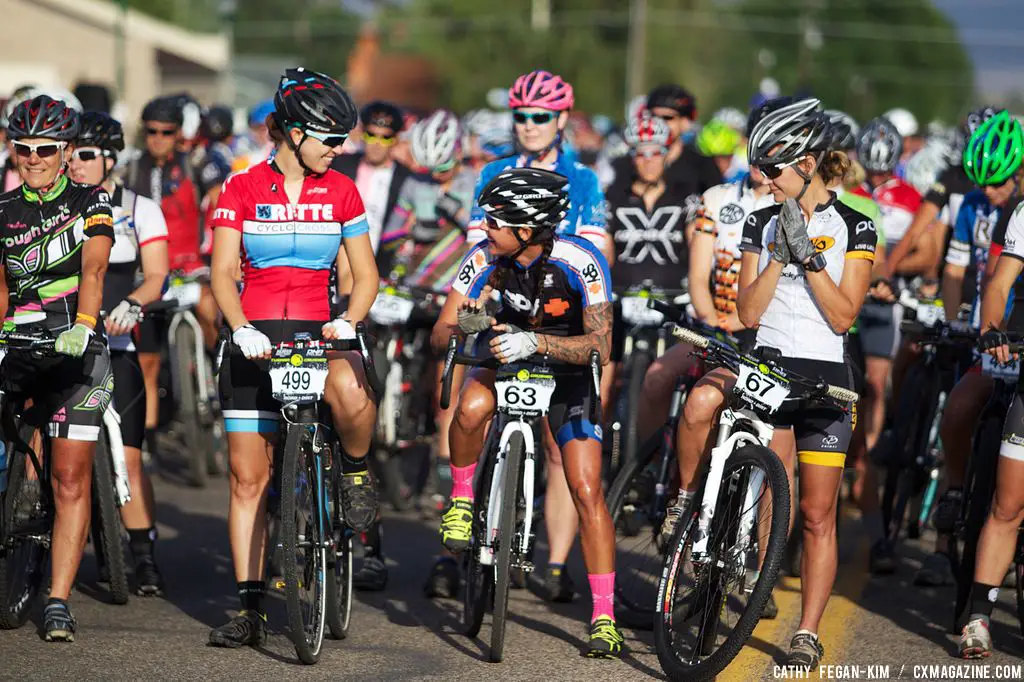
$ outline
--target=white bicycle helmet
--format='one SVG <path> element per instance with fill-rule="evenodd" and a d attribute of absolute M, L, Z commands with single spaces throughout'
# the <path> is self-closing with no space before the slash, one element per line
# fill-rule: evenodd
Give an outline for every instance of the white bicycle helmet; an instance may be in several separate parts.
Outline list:
<path fill-rule="evenodd" d="M 443 167 L 459 157 L 461 150 L 461 140 L 462 134 L 458 116 L 452 112 L 444 109 L 440 109 L 416 123 L 411 132 L 411 149 L 413 157 L 418 164 L 430 170 Z"/>
<path fill-rule="evenodd" d="M 901 137 L 908 137 L 917 135 L 919 129 L 919 125 L 915 116 L 908 110 L 901 108 L 894 108 L 883 115 L 895 126 Z"/>
<path fill-rule="evenodd" d="M 947 142 L 936 138 L 931 140 L 921 149 L 910 157 L 905 165 L 904 178 L 909 183 L 922 195 L 932 186 L 941 172 L 946 168 L 951 149 Z"/>
<path fill-rule="evenodd" d="M 724 107 L 713 114 L 711 120 L 717 120 L 725 124 L 742 135 L 745 134 L 748 116 L 735 107 Z"/>

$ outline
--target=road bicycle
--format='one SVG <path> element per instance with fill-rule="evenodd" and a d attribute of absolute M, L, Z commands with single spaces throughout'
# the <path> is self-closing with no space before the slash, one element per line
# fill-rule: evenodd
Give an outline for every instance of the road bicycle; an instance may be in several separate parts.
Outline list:
<path fill-rule="evenodd" d="M 493 602 L 490 660 L 499 663 L 503 658 L 508 612 L 508 597 L 514 569 L 529 573 L 535 568 L 529 558 L 535 537 L 533 511 L 540 439 L 537 432 L 541 420 L 548 412 L 556 386 L 556 374 L 564 375 L 562 380 L 583 380 L 585 367 L 555 361 L 543 355 L 536 355 L 519 362 L 502 364 L 494 357 L 482 358 L 458 353 L 459 338 L 453 335 L 449 341 L 443 367 L 441 405 L 446 410 L 450 402 L 453 373 L 456 364 L 494 369 L 497 406 L 477 473 L 470 545 L 463 557 L 465 588 L 463 596 L 463 622 L 467 636 L 474 637 L 479 633 L 487 606 Z M 600 355 L 594 350 L 589 354 L 590 391 L 590 421 L 600 423 Z"/>

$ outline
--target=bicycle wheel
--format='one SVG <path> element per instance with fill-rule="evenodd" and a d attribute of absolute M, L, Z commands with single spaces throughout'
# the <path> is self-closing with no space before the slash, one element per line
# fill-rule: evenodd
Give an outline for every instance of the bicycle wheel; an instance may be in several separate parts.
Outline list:
<path fill-rule="evenodd" d="M 466 636 L 475 638 L 480 630 L 486 610 L 491 604 L 494 583 L 493 572 L 493 565 L 486 565 L 481 562 L 481 553 L 487 542 L 487 515 L 489 506 L 491 481 L 493 470 L 494 454 L 490 447 L 485 447 L 482 464 L 478 469 L 476 478 L 471 539 L 471 544 L 463 556 L 464 589 L 463 594 L 463 622 Z"/>
<path fill-rule="evenodd" d="M 608 494 L 607 503 L 616 533 L 616 562 L 615 593 L 620 619 L 631 627 L 648 629 L 652 627 L 662 556 L 656 541 L 665 515 L 665 501 L 655 510 L 657 475 L 651 463 L 656 451 L 660 457 L 661 449 L 641 454 L 638 459 L 627 460 L 617 476 Z"/>
<path fill-rule="evenodd" d="M 0 629 L 15 629 L 25 624 L 36 603 L 45 577 L 45 569 L 49 553 L 49 539 L 52 528 L 52 506 L 35 476 L 27 476 L 27 455 L 16 450 L 7 442 L 8 468 L 7 490 L 0 496 L 0 615 Z"/>
<path fill-rule="evenodd" d="M 503 654 L 511 573 L 512 550 L 517 532 L 515 521 L 520 480 L 520 470 L 525 451 L 524 439 L 520 432 L 516 432 L 511 435 L 506 449 L 501 494 L 495 568 L 495 585 L 491 640 L 490 658 L 491 662 L 502 662 Z"/>
<path fill-rule="evenodd" d="M 327 520 L 322 516 L 324 506 L 321 501 L 322 475 L 316 459 L 311 455 L 307 426 L 300 424 L 289 426 L 282 456 L 280 502 L 280 535 L 283 563 L 287 611 L 290 634 L 298 657 L 304 664 L 315 664 L 321 651 L 326 615 L 326 589 L 327 543 L 323 533 Z"/>
<path fill-rule="evenodd" d="M 628 380 L 623 428 L 624 438 L 622 467 L 635 460 L 640 447 L 638 430 L 639 414 L 639 403 L 645 375 L 652 361 L 650 353 L 643 351 L 633 351 L 631 358 Z"/>
<path fill-rule="evenodd" d="M 1024 528 L 1018 530 L 1018 534 L 1015 558 L 1015 584 L 1018 624 L 1021 630 L 1022 635 L 1024 635 Z"/>
<path fill-rule="evenodd" d="M 677 527 L 664 562 L 659 585 L 654 630 L 656 650 L 663 670 L 670 679 L 709 680 L 726 668 L 750 637 L 771 594 L 783 559 L 790 511 L 789 485 L 784 466 L 773 452 L 763 446 L 746 444 L 737 448 L 726 462 L 715 515 L 710 530 L 707 558 L 695 564 L 689 555 L 697 533 L 698 504 L 703 493 L 698 494 Z M 756 519 L 746 546 L 736 546 L 741 514 L 756 510 Z M 765 547 L 760 572 L 746 568 L 756 562 L 761 544 Z M 757 496 L 746 505 L 748 491 Z"/>
<path fill-rule="evenodd" d="M 102 552 L 104 563 L 109 572 L 111 601 L 115 604 L 123 605 L 127 603 L 129 598 L 129 589 L 118 505 L 116 499 L 112 457 L 104 428 L 101 427 L 94 458 L 92 485 L 92 499 L 93 511 L 91 521 L 93 543 L 98 554 Z"/>
<path fill-rule="evenodd" d="M 203 431 L 200 419 L 196 386 L 195 366 L 196 338 L 193 329 L 186 322 L 181 322 L 175 330 L 173 351 L 175 355 L 174 369 L 178 374 L 178 380 L 175 387 L 181 394 L 176 396 L 178 418 L 183 432 L 188 466 L 189 480 L 194 487 L 202 488 L 206 486 L 208 481 L 209 464 L 206 446 L 202 438 Z"/>
<path fill-rule="evenodd" d="M 341 515 L 340 468 L 335 461 L 330 473 L 331 489 L 329 493 L 331 523 L 335 544 L 333 567 L 329 565 L 327 575 L 334 578 L 327 581 L 327 623 L 332 637 L 339 640 L 346 638 L 350 623 L 353 583 L 352 556 L 352 535 L 348 530 Z"/>
<path fill-rule="evenodd" d="M 927 446 L 928 431 L 939 388 L 937 375 L 933 377 L 928 376 L 925 363 L 917 363 L 908 372 L 902 388 L 900 404 L 894 420 L 893 439 L 887 462 L 881 505 L 884 526 L 889 540 L 893 542 L 897 540 L 905 519 L 906 510 L 912 491 L 912 482 L 917 476 L 913 471 L 916 458 Z M 926 410 L 921 410 L 923 396 Z"/>

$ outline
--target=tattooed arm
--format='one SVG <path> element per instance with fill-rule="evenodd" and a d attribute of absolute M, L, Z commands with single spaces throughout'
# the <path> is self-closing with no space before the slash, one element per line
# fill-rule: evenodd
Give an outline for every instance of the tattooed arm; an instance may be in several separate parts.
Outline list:
<path fill-rule="evenodd" d="M 590 350 L 596 349 L 600 353 L 602 365 L 610 359 L 612 332 L 612 303 L 604 302 L 584 308 L 584 326 L 585 332 L 582 336 L 565 337 L 549 335 L 538 335 L 538 353 L 549 355 L 553 359 L 573 364 L 586 365 L 589 361 Z"/>

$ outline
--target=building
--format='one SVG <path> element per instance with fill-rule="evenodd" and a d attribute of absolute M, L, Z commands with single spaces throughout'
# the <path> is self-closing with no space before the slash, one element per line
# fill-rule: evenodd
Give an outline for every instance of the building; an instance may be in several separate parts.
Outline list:
<path fill-rule="evenodd" d="M 230 42 L 226 34 L 202 34 L 191 32 L 133 10 L 123 11 L 119 3 L 100 0 L 0 0 L 0 16 L 4 17 L 4 49 L 0 56 L 0 97 L 6 97 L 17 86 L 28 83 L 44 87 L 61 87 L 70 89 L 79 81 L 107 83 L 116 94 L 119 60 L 119 28 L 124 28 L 123 58 L 124 90 L 117 94 L 125 120 L 135 120 L 146 102 L 156 95 L 187 91 L 205 104 L 233 99 L 232 84 L 228 76 L 231 60 Z M 42 41 L 55 41 L 58 47 L 41 47 Z"/>

